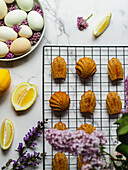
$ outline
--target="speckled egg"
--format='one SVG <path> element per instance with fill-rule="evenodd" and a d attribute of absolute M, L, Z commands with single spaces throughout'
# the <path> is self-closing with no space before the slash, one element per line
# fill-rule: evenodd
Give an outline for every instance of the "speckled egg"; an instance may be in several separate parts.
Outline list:
<path fill-rule="evenodd" d="M 16 0 L 17 4 L 18 4 L 19 8 L 27 12 L 32 10 L 34 2 L 33 0 Z"/>
<path fill-rule="evenodd" d="M 9 49 L 5 43 L 4 42 L 0 42 L 0 58 L 2 58 L 6 56 L 9 51 Z"/>
<path fill-rule="evenodd" d="M 12 28 L 5 26 L 1 26 L 0 29 L 0 41 L 7 42 L 5 41 L 11 40 L 12 40 L 12 41 L 16 39 L 18 35 Z"/>
<path fill-rule="evenodd" d="M 7 13 L 7 6 L 5 2 L 3 1 L 5 0 L 0 0 L 0 19 L 3 19 Z"/>
<path fill-rule="evenodd" d="M 26 12 L 22 10 L 17 9 L 12 11 L 11 11 L 5 16 L 4 21 L 7 26 L 12 27 L 14 26 L 12 25 L 18 25 L 16 24 L 21 25 L 22 21 L 26 19 L 27 17 L 27 13 Z"/>
<path fill-rule="evenodd" d="M 32 35 L 32 31 L 29 26 L 25 25 L 22 25 L 20 26 L 21 28 L 19 32 L 19 36 L 27 38 L 30 38 Z"/>
<path fill-rule="evenodd" d="M 13 41 L 10 48 L 10 52 L 15 55 L 18 56 L 18 55 L 22 55 L 28 52 L 29 50 L 30 52 L 31 46 L 30 41 L 28 39 L 24 38 L 17 38 L 17 39 Z"/>
<path fill-rule="evenodd" d="M 16 0 L 4 0 L 5 2 L 9 4 L 14 2 Z"/>
<path fill-rule="evenodd" d="M 42 16 L 36 11 L 32 11 L 28 13 L 28 18 L 27 16 L 28 22 L 28 23 L 31 29 L 35 31 L 39 31 L 43 28 L 44 24 L 44 21 Z"/>

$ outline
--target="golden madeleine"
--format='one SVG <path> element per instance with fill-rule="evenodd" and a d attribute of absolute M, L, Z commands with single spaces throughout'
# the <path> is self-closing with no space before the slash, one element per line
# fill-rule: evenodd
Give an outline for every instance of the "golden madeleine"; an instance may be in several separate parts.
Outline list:
<path fill-rule="evenodd" d="M 111 81 L 120 80 L 121 79 L 122 80 L 123 79 L 123 75 L 124 71 L 122 65 L 122 63 L 118 60 L 120 59 L 112 58 L 113 59 L 109 60 L 108 67 L 108 73 L 111 80 Z"/>
<path fill-rule="evenodd" d="M 51 97 L 49 101 L 50 105 L 50 107 L 53 109 L 51 110 L 62 112 L 68 110 L 70 106 L 70 100 L 69 95 L 64 92 L 58 91 L 60 92 L 55 92 Z"/>
<path fill-rule="evenodd" d="M 61 122 L 59 122 L 54 125 L 54 129 L 61 130 L 66 130 L 67 128 L 65 124 Z"/>
<path fill-rule="evenodd" d="M 54 80 L 57 79 L 65 79 L 66 78 L 67 70 L 67 65 L 64 59 L 65 58 L 63 58 L 59 56 L 55 58 L 54 59 L 52 63 L 51 70 L 52 76 Z"/>
<path fill-rule="evenodd" d="M 54 155 L 54 157 L 52 161 L 53 163 L 53 167 L 52 165 L 53 170 L 68 170 L 69 165 L 68 164 L 68 159 L 64 153 L 58 152 L 58 153 Z"/>
<path fill-rule="evenodd" d="M 108 94 L 107 95 L 106 102 L 106 106 L 109 113 L 109 115 L 117 114 L 120 113 L 120 112 L 122 108 L 122 103 L 119 95 L 118 94 L 118 93 L 112 91 Z"/>
<path fill-rule="evenodd" d="M 86 57 L 82 57 L 84 58 L 80 58 L 79 61 L 77 61 L 75 69 L 76 69 L 76 72 L 81 78 L 88 79 L 93 76 L 93 74 L 97 71 L 95 61 L 90 58 Z"/>
<path fill-rule="evenodd" d="M 81 97 L 80 105 L 80 109 L 81 113 L 86 113 L 93 114 L 94 111 L 96 106 L 96 100 L 95 93 L 90 90 L 86 92 L 84 92 L 84 93 Z"/>

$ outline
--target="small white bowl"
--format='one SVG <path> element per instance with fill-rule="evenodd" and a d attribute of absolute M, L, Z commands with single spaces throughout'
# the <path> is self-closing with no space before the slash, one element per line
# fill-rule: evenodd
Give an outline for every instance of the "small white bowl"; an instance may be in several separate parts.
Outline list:
<path fill-rule="evenodd" d="M 42 39 L 44 35 L 45 29 L 45 19 L 44 10 L 40 2 L 38 1 L 40 0 L 34 0 L 34 4 L 35 2 L 38 6 L 39 5 L 43 12 L 44 25 L 41 36 L 39 40 L 35 45 L 31 46 L 31 50 L 25 54 L 20 56 L 17 56 L 11 59 L 3 59 L 5 58 L 1 59 L 0 60 L 1 61 L 14 61 L 22 58 L 28 55 L 38 46 Z"/>

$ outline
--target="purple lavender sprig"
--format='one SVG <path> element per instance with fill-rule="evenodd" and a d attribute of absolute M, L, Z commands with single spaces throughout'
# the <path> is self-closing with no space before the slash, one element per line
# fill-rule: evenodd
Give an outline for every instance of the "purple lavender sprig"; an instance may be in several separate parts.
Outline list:
<path fill-rule="evenodd" d="M 87 19 L 83 19 L 83 17 L 77 17 L 77 26 L 80 31 L 81 31 L 87 28 L 88 26 L 87 20 L 94 14 L 91 14 Z"/>
<path fill-rule="evenodd" d="M 43 16 L 43 12 L 39 5 L 34 4 L 34 8 L 32 10 L 36 11 L 42 16 Z"/>
<path fill-rule="evenodd" d="M 34 127 L 31 129 L 29 129 L 29 131 L 25 136 L 23 139 L 24 139 L 25 145 L 23 143 L 19 143 L 18 147 L 16 151 L 18 152 L 19 156 L 20 157 L 16 160 L 10 159 L 9 160 L 6 164 L 6 166 L 3 166 L 2 169 L 3 170 L 10 166 L 11 164 L 12 166 L 11 170 L 17 170 L 17 169 L 21 170 L 28 166 L 32 165 L 33 166 L 39 165 L 39 162 L 44 155 L 45 157 L 45 153 L 35 152 L 35 150 L 33 154 L 31 154 L 27 152 L 27 148 L 35 147 L 34 146 L 38 144 L 34 142 L 43 132 L 44 128 L 44 124 L 47 123 L 48 120 L 44 121 L 46 122 L 38 121 L 37 126 L 38 127 Z"/>

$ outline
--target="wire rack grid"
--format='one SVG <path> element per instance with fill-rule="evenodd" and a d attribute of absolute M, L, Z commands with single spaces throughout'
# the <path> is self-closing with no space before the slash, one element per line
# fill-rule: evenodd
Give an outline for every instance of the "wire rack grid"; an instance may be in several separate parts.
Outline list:
<path fill-rule="evenodd" d="M 122 80 L 112 83 L 108 76 L 107 69 L 107 65 L 109 60 L 114 57 L 119 59 L 123 65 L 124 71 L 124 79 L 128 71 L 128 47 L 124 46 L 44 46 L 43 51 L 43 120 L 48 119 L 48 123 L 46 126 L 44 131 L 49 128 L 53 128 L 54 124 L 60 121 L 66 124 L 67 128 L 72 130 L 76 130 L 82 124 L 87 123 L 91 124 L 98 129 L 103 131 L 108 141 L 106 146 L 106 150 L 110 153 L 115 145 L 117 144 L 116 137 L 116 127 L 113 123 L 118 119 L 119 115 L 115 115 L 110 117 L 107 111 L 106 106 L 106 99 L 107 95 L 110 91 L 114 91 L 118 93 L 121 98 L 123 107 L 124 105 L 124 81 Z M 53 112 L 49 106 L 49 100 L 52 94 L 58 91 L 63 91 L 69 94 L 71 101 L 70 108 L 66 113 L 59 115 Z M 84 56 L 92 58 L 95 62 L 97 66 L 97 72 L 88 80 L 81 79 L 76 73 L 75 66 L 77 61 Z M 62 57 L 66 60 L 68 70 L 66 78 L 64 81 L 55 82 L 52 77 L 51 72 L 51 64 L 54 58 L 58 56 Z M 88 116 L 88 115 L 83 116 L 80 112 L 80 107 L 79 103 L 84 92 L 90 90 L 91 90 L 95 93 L 96 99 L 96 107 L 93 115 Z M 54 156 L 57 152 L 49 145 L 44 136 L 43 145 L 44 152 L 48 153 L 47 154 L 43 161 L 43 169 L 49 170 L 52 169 L 52 160 Z M 71 170 L 77 169 L 77 158 L 69 154 L 65 153 L 68 158 L 69 168 Z"/>

